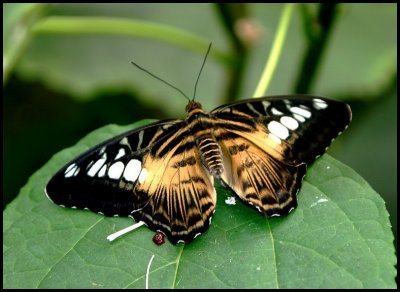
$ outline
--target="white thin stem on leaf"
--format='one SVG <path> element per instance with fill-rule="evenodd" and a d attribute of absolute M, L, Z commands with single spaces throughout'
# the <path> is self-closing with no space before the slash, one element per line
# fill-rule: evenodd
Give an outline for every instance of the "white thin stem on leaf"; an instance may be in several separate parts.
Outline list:
<path fill-rule="evenodd" d="M 112 234 L 107 237 L 107 240 L 112 241 L 121 236 L 140 227 L 141 226 L 145 224 L 143 223 L 145 222 L 141 221 L 137 223 L 136 223 L 121 230 Z"/>
<path fill-rule="evenodd" d="M 155 256 L 156 255 L 152 255 L 152 256 L 149 262 L 146 273 L 146 289 L 149 289 L 148 281 L 149 279 L 149 273 L 151 264 Z"/>

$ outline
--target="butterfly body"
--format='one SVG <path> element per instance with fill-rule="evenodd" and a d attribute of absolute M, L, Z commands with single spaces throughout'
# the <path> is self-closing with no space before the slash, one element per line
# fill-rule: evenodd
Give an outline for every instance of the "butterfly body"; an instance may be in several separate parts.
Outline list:
<path fill-rule="evenodd" d="M 346 104 L 319 97 L 294 95 L 252 99 L 219 107 L 209 113 L 203 110 L 199 103 L 191 101 L 186 107 L 187 119 L 162 121 L 119 135 L 95 147 L 63 167 L 50 181 L 46 188 L 47 196 L 57 205 L 87 209 L 110 216 L 131 216 L 137 221 L 143 221 L 150 229 L 164 233 L 172 243 L 189 242 L 207 230 L 216 207 L 216 193 L 213 179 L 220 179 L 227 185 L 244 201 L 268 217 L 284 215 L 297 206 L 296 196 L 306 171 L 306 165 L 314 161 L 347 126 L 351 119 L 351 110 Z"/>

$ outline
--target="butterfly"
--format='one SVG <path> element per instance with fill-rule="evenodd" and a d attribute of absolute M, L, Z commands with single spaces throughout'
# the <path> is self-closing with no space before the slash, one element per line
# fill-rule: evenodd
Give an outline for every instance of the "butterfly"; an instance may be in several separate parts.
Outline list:
<path fill-rule="evenodd" d="M 65 207 L 86 209 L 109 216 L 131 216 L 138 222 L 144 222 L 151 230 L 162 233 L 174 244 L 191 241 L 209 228 L 216 206 L 216 192 L 213 180 L 218 179 L 231 188 L 240 199 L 267 217 L 286 215 L 297 206 L 297 195 L 308 165 L 325 152 L 327 148 L 336 137 L 347 128 L 351 120 L 351 108 L 345 103 L 317 96 L 301 95 L 287 95 L 249 99 L 221 106 L 209 112 L 204 111 L 200 103 L 190 100 L 186 107 L 187 117 L 183 119 L 165 120 L 147 125 L 116 136 L 96 146 L 64 166 L 51 179 L 45 189 L 48 198 L 56 204 Z"/>

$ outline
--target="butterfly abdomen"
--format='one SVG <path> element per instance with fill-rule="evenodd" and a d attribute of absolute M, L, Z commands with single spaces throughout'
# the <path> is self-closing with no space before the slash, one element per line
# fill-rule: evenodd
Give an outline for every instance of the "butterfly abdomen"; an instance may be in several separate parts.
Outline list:
<path fill-rule="evenodd" d="M 220 148 L 216 141 L 214 136 L 210 133 L 206 133 L 196 138 L 196 140 L 203 162 L 209 171 L 211 175 L 218 177 L 223 173 L 224 169 L 222 160 L 222 156 Z"/>
<path fill-rule="evenodd" d="M 213 128 L 215 127 L 215 123 L 213 118 L 211 118 L 209 114 L 202 110 L 200 103 L 191 102 L 187 107 L 188 114 L 187 121 L 191 133 L 195 138 L 196 144 L 201 156 L 203 164 L 208 170 L 212 176 L 218 177 L 222 174 L 224 170 L 222 157 L 222 153 L 217 141 L 213 134 Z"/>

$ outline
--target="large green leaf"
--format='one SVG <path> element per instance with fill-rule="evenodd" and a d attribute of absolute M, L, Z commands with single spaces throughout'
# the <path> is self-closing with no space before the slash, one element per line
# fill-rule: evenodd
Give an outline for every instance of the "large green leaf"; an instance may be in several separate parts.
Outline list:
<path fill-rule="evenodd" d="M 147 268 L 151 256 L 155 255 L 149 274 L 149 288 L 191 288 L 222 288 L 226 287 L 267 288 L 316 287 L 395 288 L 396 263 L 388 215 L 383 201 L 360 176 L 346 166 L 326 155 L 319 159 L 309 169 L 299 196 L 299 207 L 288 216 L 267 220 L 256 211 L 236 200 L 236 204 L 228 204 L 224 201 L 235 194 L 217 183 L 218 198 L 217 209 L 210 229 L 191 244 L 174 246 L 167 242 L 160 247 L 152 243 L 153 232 L 143 226 L 111 243 L 106 240 L 106 236 L 131 224 L 132 220 L 128 218 L 108 218 L 86 211 L 60 208 L 49 201 L 43 191 L 46 183 L 59 168 L 84 150 L 112 136 L 132 128 L 111 125 L 91 133 L 76 145 L 57 154 L 43 167 L 32 176 L 17 198 L 4 211 L 3 276 L 5 288 L 144 288 Z"/>

